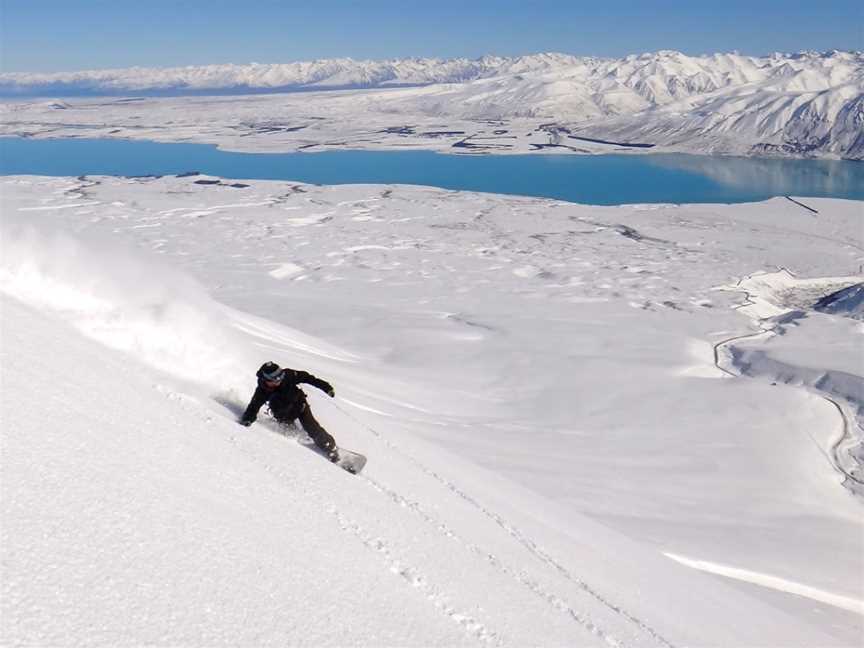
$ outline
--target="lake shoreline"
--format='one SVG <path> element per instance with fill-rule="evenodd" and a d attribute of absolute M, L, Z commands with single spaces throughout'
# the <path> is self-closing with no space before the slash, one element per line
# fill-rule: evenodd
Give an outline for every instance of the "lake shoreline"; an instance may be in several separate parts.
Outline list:
<path fill-rule="evenodd" d="M 751 203 L 778 196 L 821 197 L 864 200 L 864 166 L 841 161 L 774 159 L 672 153 L 580 155 L 535 154 L 531 153 L 499 155 L 435 155 L 440 151 L 418 150 L 339 150 L 285 153 L 265 152 L 250 153 L 225 150 L 222 145 L 181 142 L 162 142 L 128 137 L 0 137 L 0 175 L 79 176 L 83 175 L 134 176 L 168 176 L 192 172 L 238 180 L 287 180 L 324 185 L 353 184 L 396 184 L 554 199 L 581 204 L 612 205 L 643 204 Z"/>

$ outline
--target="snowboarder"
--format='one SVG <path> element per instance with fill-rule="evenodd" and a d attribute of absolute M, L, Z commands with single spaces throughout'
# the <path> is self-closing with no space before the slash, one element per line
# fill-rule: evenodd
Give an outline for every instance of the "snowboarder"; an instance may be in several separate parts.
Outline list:
<path fill-rule="evenodd" d="M 239 422 L 246 427 L 256 420 L 258 412 L 264 403 L 268 403 L 270 412 L 277 421 L 284 424 L 290 424 L 299 419 L 302 426 L 318 447 L 326 453 L 328 458 L 334 463 L 339 460 L 339 453 L 334 439 L 318 422 L 313 416 L 304 392 L 297 385 L 301 383 L 310 384 L 323 391 L 331 397 L 336 396 L 333 387 L 327 382 L 304 371 L 298 371 L 288 368 L 280 368 L 275 362 L 265 362 L 257 372 L 258 384 L 250 402 Z"/>

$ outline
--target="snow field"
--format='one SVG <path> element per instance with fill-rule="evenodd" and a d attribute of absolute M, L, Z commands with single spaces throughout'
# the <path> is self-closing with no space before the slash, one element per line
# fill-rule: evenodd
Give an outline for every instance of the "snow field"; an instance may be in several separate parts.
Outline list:
<path fill-rule="evenodd" d="M 739 605 L 725 589 L 686 570 L 678 570 L 617 535 L 584 519 L 581 537 L 569 537 L 533 519 L 531 506 L 512 516 L 502 499 L 515 496 L 523 507 L 533 498 L 507 485 L 491 509 L 435 470 L 381 437 L 377 442 L 345 426 L 352 443 L 363 441 L 380 465 L 376 475 L 354 479 L 276 434 L 239 430 L 228 412 L 177 387 L 176 381 L 78 336 L 64 323 L 3 297 L 4 417 L 15 421 L 4 437 L 4 637 L 14 645 L 270 644 L 325 645 L 524 645 L 541 637 L 553 644 L 635 646 L 676 645 L 676 637 L 697 639 L 716 617 L 717 606 Z M 15 417 L 19 403 L 46 374 L 63 375 L 64 392 L 46 407 Z M 678 602 L 673 615 L 668 604 L 695 584 L 711 604 Z M 459 459 L 449 467 L 485 499 L 488 495 Z M 754 638 L 774 632 L 773 611 L 765 609 L 766 620 L 752 628 Z M 530 539 L 538 530 L 553 551 L 563 551 L 558 560 Z M 659 574 L 677 583 L 656 600 Z M 667 627 L 664 634 L 641 617 L 644 608 Z M 587 566 L 571 556 L 591 556 Z M 682 608 L 690 620 L 681 626 Z"/>
<path fill-rule="evenodd" d="M 760 329 L 734 310 L 744 293 L 718 289 L 760 268 L 783 266 L 817 277 L 848 275 L 862 260 L 855 202 L 817 200 L 821 221 L 785 200 L 741 206 L 601 208 L 409 187 L 316 187 L 262 181 L 244 189 L 194 185 L 191 178 L 74 180 L 22 177 L 3 179 L 3 421 L 4 467 L 16 489 L 4 490 L 4 634 L 21 643 L 128 644 L 140 643 L 366 645 L 853 645 L 860 629 L 861 510 L 817 436 L 843 422 L 819 393 L 727 377 L 713 365 L 712 343 Z M 336 385 L 337 400 L 310 392 L 313 410 L 341 444 L 371 457 L 360 478 L 344 474 L 263 422 L 247 431 L 233 422 L 251 392 L 256 365 L 267 358 L 309 370 Z M 717 565 L 757 586 L 705 575 L 662 556 L 665 551 L 696 566 Z M 37 387 L 55 368 L 73 386 L 56 394 Z M 106 236 L 129 241 L 120 259 L 103 254 Z M 199 346 L 165 351 L 164 330 Z M 807 336 L 789 344 L 819 360 L 824 356 Z M 843 343 L 855 331 L 838 324 L 825 342 Z M 69 596 L 91 582 L 106 584 L 91 595 Z M 44 519 L 57 520 L 55 534 L 44 534 Z M 108 548 L 92 560 L 96 537 Z M 54 542 L 64 534 L 69 560 Z M 273 269 L 302 269 L 276 278 Z"/>

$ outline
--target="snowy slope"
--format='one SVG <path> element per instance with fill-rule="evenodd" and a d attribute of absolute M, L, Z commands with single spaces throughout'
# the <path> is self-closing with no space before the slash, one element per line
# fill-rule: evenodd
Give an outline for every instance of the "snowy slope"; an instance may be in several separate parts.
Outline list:
<path fill-rule="evenodd" d="M 669 50 L 618 59 L 582 58 L 559 54 L 542 54 L 512 58 L 490 56 L 475 60 L 410 59 L 387 61 L 329 60 L 288 64 L 90 71 L 50 74 L 0 73 L 0 93 L 8 96 L 90 94 L 207 93 L 321 88 L 384 88 L 400 84 L 419 87 L 397 89 L 229 99 L 230 114 L 213 114 L 226 100 L 209 100 L 207 109 L 200 108 L 202 99 L 99 102 L 77 100 L 3 104 L 5 134 L 80 136 L 74 129 L 97 129 L 89 134 L 149 137 L 147 121 L 171 126 L 158 139 L 186 139 L 191 135 L 229 147 L 236 128 L 265 129 L 268 138 L 243 143 L 253 150 L 268 150 L 276 142 L 283 151 L 355 140 L 362 147 L 394 146 L 396 137 L 382 143 L 368 137 L 382 129 L 403 127 L 397 135 L 411 135 L 415 146 L 438 149 L 477 134 L 475 120 L 502 120 L 517 127 L 503 140 L 518 150 L 532 150 L 532 144 L 556 145 L 556 152 L 602 152 L 637 143 L 670 150 L 757 155 L 827 156 L 860 159 L 864 153 L 864 60 L 861 53 L 842 52 L 783 54 L 755 57 L 727 54 L 693 57 Z M 507 152 L 507 148 L 489 146 L 485 152 Z M 523 132 L 528 123 L 540 135 Z M 195 110 L 202 110 L 203 121 L 196 120 Z M 416 132 L 404 132 L 406 125 L 419 128 Z"/>
<path fill-rule="evenodd" d="M 583 520 L 578 539 L 508 511 L 499 492 L 489 510 L 481 502 L 491 495 L 478 485 L 478 475 L 460 474 L 456 485 L 397 446 L 353 430 L 378 466 L 360 480 L 346 475 L 296 444 L 266 430 L 239 430 L 231 414 L 193 387 L 178 387 L 177 377 L 151 372 L 132 357 L 112 352 L 80 335 L 61 320 L 3 296 L 3 542 L 2 638 L 5 645 L 524 645 L 528 643 L 647 646 L 674 645 L 681 641 L 722 645 L 728 641 L 793 640 L 785 625 L 795 628 L 797 646 L 828 639 L 764 607 L 748 632 L 729 632 L 721 619 L 753 612 L 753 602 Z M 541 507 L 509 485 L 503 485 L 529 512 Z M 34 387 L 47 379 L 52 385 L 33 408 Z M 705 598 L 696 605 L 687 602 L 689 589 L 697 587 Z M 538 530 L 545 546 L 557 553 L 550 555 L 530 540 Z"/>
<path fill-rule="evenodd" d="M 2 633 L 7 644 L 196 645 L 854 645 L 862 630 L 861 508 L 823 452 L 843 420 L 818 392 L 725 376 L 713 363 L 711 344 L 759 329 L 734 310 L 745 298 L 742 290 L 716 290 L 749 272 L 781 263 L 811 277 L 840 277 L 860 263 L 862 244 L 856 203 L 818 200 L 819 218 L 784 199 L 756 205 L 604 208 L 412 187 L 324 187 L 260 181 L 243 188 L 195 184 L 197 178 L 93 179 L 3 178 L 2 288 Z M 314 411 L 341 443 L 371 457 L 364 475 L 352 478 L 264 422 L 246 430 L 233 421 L 251 392 L 254 367 L 269 358 L 310 370 L 335 384 L 337 399 L 311 394 Z M 806 334 L 779 353 L 801 355 L 814 345 Z M 841 342 L 856 332 L 835 326 Z"/>

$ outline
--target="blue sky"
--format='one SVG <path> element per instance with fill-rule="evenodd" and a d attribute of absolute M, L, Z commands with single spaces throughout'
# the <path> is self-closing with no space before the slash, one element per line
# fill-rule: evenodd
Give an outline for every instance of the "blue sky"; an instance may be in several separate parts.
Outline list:
<path fill-rule="evenodd" d="M 0 70 L 5 71 L 61 71 L 112 67 L 194 65 L 212 63 L 280 62 L 345 56 L 376 59 L 414 56 L 475 57 L 488 53 L 508 55 L 553 51 L 582 55 L 615 56 L 673 48 L 691 54 L 737 50 L 748 55 L 806 50 L 864 49 L 864 2 L 849 0 L 717 0 L 709 4 L 691 0 L 606 0 L 587 2 L 576 0 L 443 0 L 424 2 L 385 0 L 347 1 L 205 0 L 0 0 Z"/>

